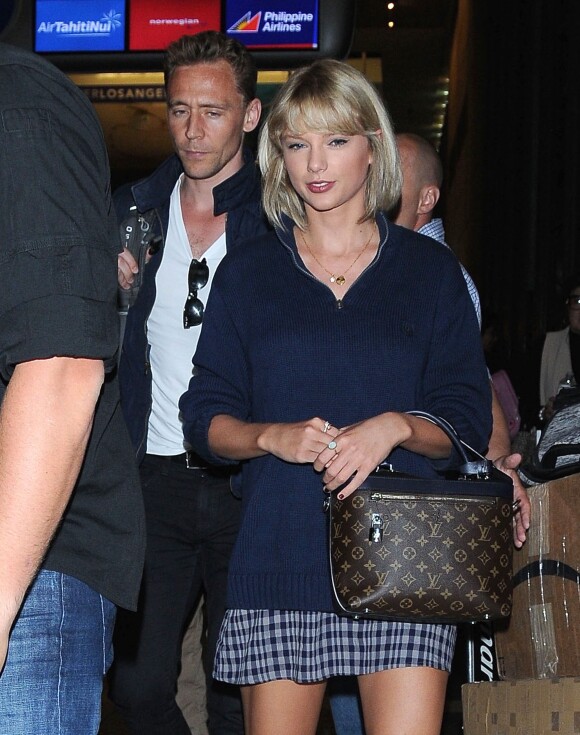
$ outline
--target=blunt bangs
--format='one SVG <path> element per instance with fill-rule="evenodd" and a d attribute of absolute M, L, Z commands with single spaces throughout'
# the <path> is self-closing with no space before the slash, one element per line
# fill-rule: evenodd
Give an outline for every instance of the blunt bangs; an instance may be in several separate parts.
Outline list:
<path fill-rule="evenodd" d="M 327 64 L 314 65 L 294 72 L 290 77 L 286 85 L 286 94 L 282 93 L 279 104 L 271 122 L 271 133 L 280 137 L 287 133 L 299 134 L 307 131 L 326 134 L 339 133 L 347 135 L 366 135 L 380 128 L 380 122 L 366 98 L 360 96 L 360 80 L 355 72 L 344 64 L 327 60 Z"/>
<path fill-rule="evenodd" d="M 324 134 L 362 135 L 366 132 L 361 122 L 359 113 L 349 105 L 344 104 L 342 99 L 335 101 L 331 99 L 317 100 L 309 98 L 289 108 L 286 118 L 286 129 L 282 131 L 282 136 L 288 133 L 299 135 L 306 132 L 312 132 Z"/>

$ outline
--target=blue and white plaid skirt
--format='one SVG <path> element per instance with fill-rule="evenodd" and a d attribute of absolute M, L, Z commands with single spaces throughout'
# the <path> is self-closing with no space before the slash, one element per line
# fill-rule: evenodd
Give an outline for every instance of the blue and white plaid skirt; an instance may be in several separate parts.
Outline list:
<path fill-rule="evenodd" d="M 227 610 L 223 621 L 218 641 L 213 676 L 219 680 L 238 685 L 247 685 L 282 679 L 303 683 L 322 681 L 334 676 L 367 674 L 386 669 L 423 666 L 450 671 L 456 638 L 456 627 L 448 625 L 422 624 L 365 620 L 355 620 L 332 613 L 295 611 L 257 610 Z"/>

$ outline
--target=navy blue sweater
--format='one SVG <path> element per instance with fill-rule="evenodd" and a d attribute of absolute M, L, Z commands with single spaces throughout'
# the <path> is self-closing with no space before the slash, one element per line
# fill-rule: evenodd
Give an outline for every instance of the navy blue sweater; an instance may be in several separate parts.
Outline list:
<path fill-rule="evenodd" d="M 470 445 L 485 450 L 491 426 L 490 391 L 475 314 L 456 256 L 428 238 L 389 223 L 379 213 L 380 246 L 376 257 L 339 303 L 327 286 L 310 275 L 300 258 L 292 234 L 278 232 L 259 237 L 227 255 L 215 275 L 194 363 L 196 371 L 181 401 L 186 437 L 198 452 L 217 464 L 228 461 L 213 455 L 207 444 L 208 425 L 216 414 L 228 414 L 249 422 L 295 422 L 318 416 L 340 427 L 389 411 L 426 410 L 447 418 Z M 230 566 L 228 604 L 230 608 L 332 610 L 322 483 L 311 465 L 290 464 L 269 455 L 244 462 L 241 477 L 243 521 Z M 424 476 L 434 475 L 436 463 L 398 447 L 389 458 L 395 468 Z"/>

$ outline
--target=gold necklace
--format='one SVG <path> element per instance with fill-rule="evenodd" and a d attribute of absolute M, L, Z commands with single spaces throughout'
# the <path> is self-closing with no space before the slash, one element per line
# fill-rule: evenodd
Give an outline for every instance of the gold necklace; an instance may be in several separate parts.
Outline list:
<path fill-rule="evenodd" d="M 373 237 L 375 229 L 375 224 L 373 224 L 370 235 L 367 241 L 362 249 L 347 269 L 340 275 L 333 273 L 326 268 L 322 264 L 314 254 L 304 236 L 303 230 L 299 230 L 302 240 L 308 251 L 314 260 L 330 277 L 330 282 L 335 283 L 340 286 L 344 285 L 346 281 L 345 275 L 351 270 L 368 247 Z"/>

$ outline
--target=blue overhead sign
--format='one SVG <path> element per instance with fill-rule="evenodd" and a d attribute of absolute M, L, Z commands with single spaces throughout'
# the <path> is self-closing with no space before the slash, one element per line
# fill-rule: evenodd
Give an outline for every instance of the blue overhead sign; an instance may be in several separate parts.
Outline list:
<path fill-rule="evenodd" d="M 125 46 L 125 0 L 37 0 L 35 24 L 35 50 L 40 52 L 103 51 L 122 51 Z"/>
<path fill-rule="evenodd" d="M 314 49 L 318 47 L 319 7 L 319 0 L 270 0 L 266 2 L 255 2 L 255 0 L 226 0 L 226 33 L 242 42 L 250 49 Z"/>

